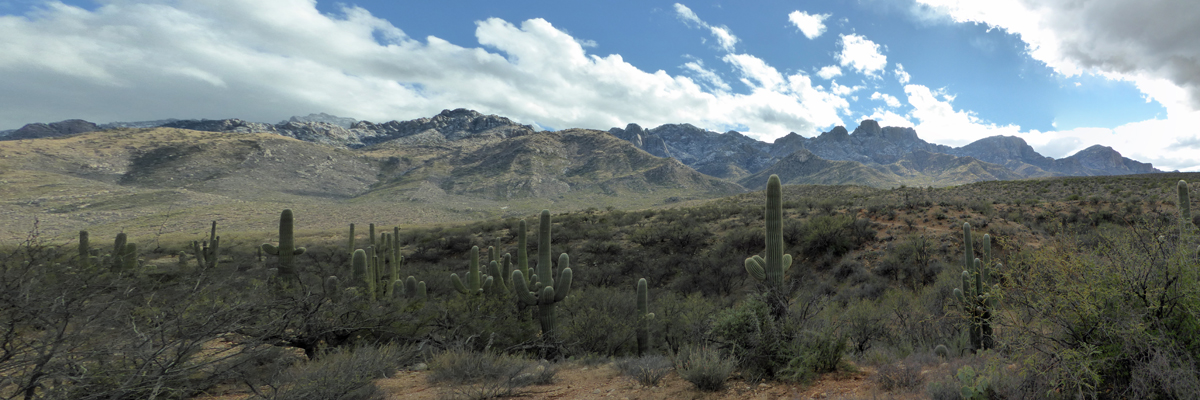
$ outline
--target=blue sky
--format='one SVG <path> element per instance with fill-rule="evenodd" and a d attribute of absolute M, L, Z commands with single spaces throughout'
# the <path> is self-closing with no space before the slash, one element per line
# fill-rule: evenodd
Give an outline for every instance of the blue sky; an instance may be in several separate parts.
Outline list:
<path fill-rule="evenodd" d="M 410 2 L 379 1 L 315 2 L 306 0 L 58 1 L 0 1 L 0 94 L 0 130 L 70 118 L 102 122 L 182 118 L 237 118 L 270 123 L 315 111 L 381 122 L 431 116 L 446 108 L 470 108 L 551 129 L 688 123 L 719 131 L 734 129 L 769 142 L 792 131 L 809 137 L 841 124 L 852 130 L 864 118 L 878 119 L 885 126 L 912 126 L 923 139 L 957 147 L 990 135 L 1019 135 L 1045 155 L 1061 158 L 1093 144 L 1110 145 L 1125 155 L 1167 169 L 1200 170 L 1200 46 L 1193 43 L 1200 34 L 1200 7 L 1183 1 L 963 0 L 871 0 L 816 2 L 494 1 Z"/>

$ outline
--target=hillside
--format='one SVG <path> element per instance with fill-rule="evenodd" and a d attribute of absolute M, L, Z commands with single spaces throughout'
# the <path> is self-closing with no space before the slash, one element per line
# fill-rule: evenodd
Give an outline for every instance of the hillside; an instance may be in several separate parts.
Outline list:
<path fill-rule="evenodd" d="M 0 237 L 9 240 L 21 239 L 37 219 L 44 234 L 67 235 L 82 224 L 103 233 L 157 231 L 163 235 L 203 226 L 205 220 L 217 219 L 232 230 L 249 229 L 271 219 L 271 211 L 286 206 L 310 216 L 309 226 L 331 228 L 353 215 L 412 224 L 469 220 L 506 215 L 522 215 L 546 208 L 570 210 L 592 207 L 642 208 L 670 202 L 724 196 L 744 191 L 740 186 L 703 175 L 674 160 L 655 157 L 600 131 L 535 132 L 476 123 L 441 120 L 441 129 L 409 129 L 410 135 L 369 147 L 350 149 L 284 137 L 273 133 L 206 132 L 175 128 L 117 129 L 38 139 L 0 141 L 0 179 L 7 189 L 0 197 L 0 214 L 8 216 Z"/>

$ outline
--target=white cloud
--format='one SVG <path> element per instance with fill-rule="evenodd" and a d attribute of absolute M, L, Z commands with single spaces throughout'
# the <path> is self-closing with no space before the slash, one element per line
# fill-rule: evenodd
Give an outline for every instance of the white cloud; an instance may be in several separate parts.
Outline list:
<path fill-rule="evenodd" d="M 859 90 L 861 90 L 866 87 L 861 85 L 857 86 L 844 86 L 839 84 L 834 80 L 831 84 L 830 92 L 838 95 L 844 97 Z"/>
<path fill-rule="evenodd" d="M 1071 76 L 1083 73 L 1093 73 L 1111 78 L 1132 81 L 1148 96 L 1161 103 L 1171 112 L 1187 112 L 1200 109 L 1200 46 L 1196 46 L 1195 39 L 1200 36 L 1200 8 L 1179 0 L 1153 0 L 1139 1 L 1107 0 L 1081 1 L 1069 0 L 1009 0 L 987 1 L 959 0 L 917 0 L 961 22 L 980 22 L 1018 35 L 1028 46 L 1029 55 L 1065 75 Z"/>
<path fill-rule="evenodd" d="M 25 123 L 81 118 L 97 122 L 128 121 L 174 118 L 238 118 L 272 123 L 300 113 L 321 112 L 375 121 L 428 117 L 448 108 L 469 108 L 544 126 L 606 129 L 634 122 L 648 126 L 669 123 L 691 123 L 701 127 L 746 126 L 749 134 L 767 140 L 792 132 L 810 132 L 842 122 L 838 113 L 850 107 L 844 98 L 815 86 L 805 74 L 785 75 L 751 54 L 731 54 L 725 59 L 751 88 L 748 94 L 730 93 L 724 81 L 699 63 L 683 67 L 697 79 L 658 71 L 643 71 L 615 55 L 589 55 L 585 43 L 539 18 L 515 24 L 494 18 L 476 22 L 477 47 L 465 47 L 434 37 L 414 40 L 398 28 L 360 8 L 346 6 L 336 15 L 319 13 L 309 0 L 265 0 L 253 2 L 104 3 L 93 12 L 52 2 L 36 14 L 0 17 L 0 127 L 13 129 Z"/>
<path fill-rule="evenodd" d="M 824 20 L 831 16 L 831 14 L 810 14 L 796 10 L 788 14 L 789 21 L 793 23 L 809 40 L 814 39 L 820 36 L 826 31 L 826 27 L 823 23 Z"/>
<path fill-rule="evenodd" d="M 914 109 L 903 116 L 878 108 L 868 117 L 878 120 L 885 126 L 905 126 L 902 119 L 910 122 L 921 138 L 931 142 L 954 146 L 961 146 L 989 136 L 1006 135 L 1021 137 L 1043 155 L 1058 158 L 1069 156 L 1087 147 L 1098 144 L 1114 148 L 1124 156 L 1144 162 L 1149 162 L 1164 170 L 1200 171 L 1200 153 L 1189 147 L 1192 142 L 1178 137 L 1176 133 L 1189 131 L 1200 125 L 1200 110 L 1165 118 L 1130 123 L 1114 128 L 1080 128 L 1064 131 L 1041 132 L 1036 130 L 1025 131 L 1016 125 L 998 125 L 981 119 L 974 112 L 954 109 L 952 102 L 953 97 L 938 90 L 933 90 L 921 85 L 905 85 L 906 100 Z"/>
<path fill-rule="evenodd" d="M 897 79 L 899 83 L 903 85 L 908 84 L 911 80 L 911 75 L 904 70 L 902 64 L 897 63 L 895 68 L 893 72 Z"/>
<path fill-rule="evenodd" d="M 687 63 L 685 63 L 682 67 L 693 72 L 697 78 L 703 82 L 707 82 L 711 87 L 718 90 L 727 92 L 731 90 L 731 87 L 717 74 L 713 71 L 704 67 L 703 61 L 697 59 Z"/>
<path fill-rule="evenodd" d="M 674 5 L 677 17 L 690 26 L 693 24 L 700 28 L 708 29 L 716 39 L 719 47 L 726 52 L 733 52 L 735 44 L 740 40 L 726 26 L 713 26 L 700 19 L 696 13 L 684 5 L 676 2 Z"/>
<path fill-rule="evenodd" d="M 859 118 L 859 121 L 870 119 L 877 121 L 881 126 L 910 127 L 910 128 L 915 126 L 908 118 L 893 111 L 882 108 L 875 108 L 871 115 L 864 115 Z"/>
<path fill-rule="evenodd" d="M 720 47 L 727 52 L 733 52 L 735 44 L 738 42 L 738 38 L 730 32 L 728 28 L 724 26 L 717 27 L 715 26 L 710 26 L 709 28 L 713 35 L 717 40 Z"/>
<path fill-rule="evenodd" d="M 878 92 L 874 92 L 869 99 L 876 100 L 880 100 L 884 101 L 887 106 L 893 108 L 900 107 L 901 104 L 897 97 L 891 95 Z"/>
<path fill-rule="evenodd" d="M 837 56 L 841 66 L 845 67 L 849 67 L 861 73 L 871 76 L 875 76 L 878 72 L 883 70 L 887 66 L 886 56 L 882 55 L 879 50 L 879 45 L 861 35 L 853 34 L 848 35 L 841 35 L 841 51 Z"/>
<path fill-rule="evenodd" d="M 691 9 L 680 3 L 675 3 L 674 6 L 677 16 L 686 23 L 695 24 L 700 27 L 706 27 L 707 25 Z"/>
<path fill-rule="evenodd" d="M 819 71 L 818 69 L 817 75 L 822 78 L 828 80 L 838 76 L 842 75 L 842 70 L 837 66 L 832 65 L 823 67 Z"/>
<path fill-rule="evenodd" d="M 1015 135 L 1020 133 L 1020 127 L 1015 125 L 998 126 L 982 120 L 972 112 L 955 110 L 949 100 L 938 100 L 940 93 L 921 85 L 910 84 L 904 87 L 908 103 L 914 108 L 907 116 L 916 121 L 915 128 L 920 137 L 928 141 L 955 146 L 961 146 L 985 137 L 997 135 Z"/>

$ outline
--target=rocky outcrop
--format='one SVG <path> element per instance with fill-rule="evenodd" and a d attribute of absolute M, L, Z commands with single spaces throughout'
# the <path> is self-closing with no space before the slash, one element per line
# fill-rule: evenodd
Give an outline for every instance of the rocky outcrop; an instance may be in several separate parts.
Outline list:
<path fill-rule="evenodd" d="M 87 121 L 77 119 L 66 120 L 47 124 L 43 123 L 34 123 L 28 124 L 1 137 L 0 140 L 12 140 L 33 139 L 55 137 L 96 131 L 101 129 L 95 124 Z"/>
<path fill-rule="evenodd" d="M 1124 157 L 1118 152 L 1110 147 L 1098 145 L 1093 145 L 1070 156 L 1055 161 L 1055 170 L 1072 171 L 1074 176 L 1119 175 L 1139 174 L 1161 172 L 1148 163 L 1143 163 Z"/>
<path fill-rule="evenodd" d="M 324 113 L 314 113 L 304 116 L 293 116 L 289 118 L 290 119 L 279 124 L 283 124 L 287 122 L 299 123 L 310 122 L 322 122 L 338 126 L 347 129 L 351 128 L 358 120 L 351 118 L 339 117 Z"/>
<path fill-rule="evenodd" d="M 303 117 L 293 117 L 287 121 L 272 125 L 235 119 L 215 120 L 176 120 L 160 126 L 201 131 L 239 133 L 272 133 L 301 140 L 347 148 L 357 148 L 394 140 L 401 144 L 427 144 L 442 143 L 468 139 L 502 139 L 529 134 L 535 131 L 531 126 L 518 124 L 507 118 L 491 115 L 484 115 L 470 109 L 445 110 L 432 118 L 419 118 L 414 120 L 379 123 L 342 118 L 325 114 L 313 114 Z"/>
<path fill-rule="evenodd" d="M 608 131 L 612 135 L 629 141 L 639 148 L 655 156 L 674 158 L 700 172 L 712 176 L 733 180 L 741 178 L 763 169 L 777 161 L 768 151 L 769 145 L 732 130 L 724 134 L 702 129 L 689 124 L 666 124 L 650 130 L 645 130 L 636 124 L 629 124 L 625 129 L 613 128 Z"/>

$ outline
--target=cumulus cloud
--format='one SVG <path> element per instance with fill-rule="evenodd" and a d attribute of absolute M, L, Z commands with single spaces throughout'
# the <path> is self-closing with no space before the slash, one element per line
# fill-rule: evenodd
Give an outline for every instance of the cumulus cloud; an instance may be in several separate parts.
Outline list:
<path fill-rule="evenodd" d="M 1015 124 L 1001 125 L 984 120 L 972 111 L 956 109 L 953 104 L 954 95 L 920 85 L 912 84 L 904 86 L 907 102 L 913 108 L 908 114 L 900 115 L 882 108 L 876 108 L 873 113 L 863 117 L 875 119 L 885 126 L 912 126 L 923 140 L 952 146 L 961 146 L 986 137 L 998 135 L 1016 136 L 1023 139 L 1043 155 L 1058 158 L 1069 156 L 1087 147 L 1097 144 L 1114 148 L 1124 156 L 1140 161 L 1153 163 L 1157 168 L 1168 170 L 1200 171 L 1200 154 L 1187 146 L 1197 144 L 1195 138 L 1179 138 L 1166 132 L 1184 132 L 1200 125 L 1200 112 L 1191 112 L 1177 115 L 1167 119 L 1156 119 L 1125 124 L 1112 129 L 1086 127 L 1063 131 L 1042 132 L 1035 130 L 1024 130 Z"/>
<path fill-rule="evenodd" d="M 841 69 L 837 66 L 830 65 L 821 68 L 817 73 L 818 76 L 824 79 L 829 80 L 835 77 L 842 75 Z"/>
<path fill-rule="evenodd" d="M 495 18 L 476 22 L 477 47 L 466 47 L 435 37 L 416 39 L 360 7 L 343 7 L 337 14 L 322 14 L 306 0 L 265 0 L 253 2 L 106 3 L 92 11 L 52 2 L 32 14 L 0 17 L 0 117 L 0 128 L 16 128 L 25 123 L 80 118 L 101 122 L 181 118 L 234 118 L 270 122 L 316 111 L 375 121 L 428 117 L 448 108 L 465 107 L 543 126 L 606 129 L 634 122 L 649 126 L 667 123 L 691 123 L 701 127 L 745 126 L 748 134 L 765 139 L 841 124 L 839 112 L 850 107 L 844 99 L 815 85 L 806 74 L 784 74 L 754 56 L 731 53 L 725 60 L 751 89 L 749 93 L 731 93 L 726 83 L 699 62 L 682 68 L 694 77 L 641 70 L 616 55 L 589 55 L 583 41 L 538 18 L 516 24 Z"/>
<path fill-rule="evenodd" d="M 869 76 L 875 76 L 887 66 L 886 56 L 880 53 L 879 45 L 863 36 L 855 34 L 848 35 L 841 35 L 841 50 L 837 57 L 841 66 L 845 67 L 849 67 L 854 70 Z"/>
<path fill-rule="evenodd" d="M 893 72 L 896 77 L 898 82 L 903 85 L 908 84 L 911 80 L 911 75 L 904 70 L 902 64 L 898 63 L 897 62 L 896 67 Z"/>
<path fill-rule="evenodd" d="M 682 67 L 687 70 L 692 71 L 697 79 L 708 84 L 713 89 L 727 92 L 731 90 L 731 88 L 718 74 L 711 70 L 706 68 L 701 60 L 695 58 L 695 60 L 685 63 Z"/>
<path fill-rule="evenodd" d="M 983 23 L 1018 35 L 1026 43 L 1031 56 L 1067 76 L 1085 73 L 1093 73 L 1111 78 L 1132 81 L 1149 97 L 1163 104 L 1169 112 L 1182 113 L 1200 109 L 1200 46 L 1195 45 L 1195 38 L 1200 37 L 1200 8 L 1175 0 L 1149 0 L 1145 1 L 1099 0 L 1082 2 L 1073 0 L 1013 0 L 991 1 L 957 0 L 917 0 L 922 4 L 948 15 L 956 21 Z"/>
<path fill-rule="evenodd" d="M 869 99 L 876 100 L 880 100 L 884 101 L 887 106 L 893 108 L 900 107 L 901 103 L 900 103 L 899 99 L 891 95 L 878 92 L 874 92 Z"/>
<path fill-rule="evenodd" d="M 719 47 L 726 52 L 733 52 L 735 44 L 740 40 L 725 26 L 713 26 L 700 19 L 696 13 L 684 5 L 676 2 L 674 5 L 677 17 L 690 26 L 693 25 L 697 27 L 709 30 L 716 40 Z"/>
<path fill-rule="evenodd" d="M 865 88 L 866 87 L 861 85 L 857 86 L 846 86 L 838 84 L 836 81 L 831 82 L 830 92 L 844 97 L 857 91 Z"/>
<path fill-rule="evenodd" d="M 810 40 L 818 37 L 826 31 L 826 27 L 823 23 L 824 20 L 831 16 L 831 14 L 811 14 L 796 10 L 788 14 L 789 21 L 794 25 Z"/>

